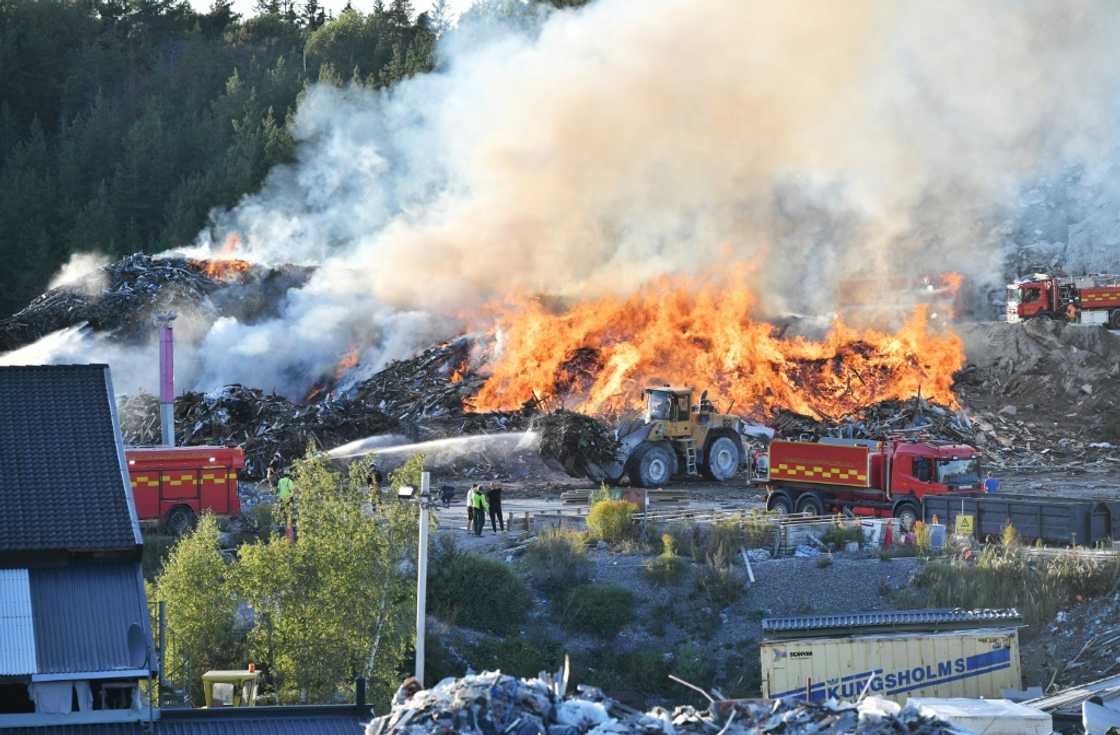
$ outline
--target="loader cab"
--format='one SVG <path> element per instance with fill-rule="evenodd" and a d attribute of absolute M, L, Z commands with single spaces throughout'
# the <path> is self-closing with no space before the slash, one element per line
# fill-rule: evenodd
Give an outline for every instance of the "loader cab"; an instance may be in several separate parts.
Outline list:
<path fill-rule="evenodd" d="M 666 386 L 662 388 L 646 388 L 647 405 L 646 418 L 647 422 L 658 421 L 689 421 L 691 401 L 691 390 Z"/>

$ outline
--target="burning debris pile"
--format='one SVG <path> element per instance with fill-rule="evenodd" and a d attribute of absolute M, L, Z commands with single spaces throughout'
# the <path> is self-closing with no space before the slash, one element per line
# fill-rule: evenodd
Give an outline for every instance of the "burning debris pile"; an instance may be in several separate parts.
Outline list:
<path fill-rule="evenodd" d="M 138 253 L 102 267 L 74 281 L 63 284 L 42 294 L 13 316 L 0 320 L 0 353 L 17 349 L 59 330 L 84 324 L 96 332 L 110 333 L 123 342 L 142 341 L 151 337 L 153 316 L 160 312 L 172 311 L 197 317 L 208 323 L 223 315 L 246 319 L 259 318 L 277 308 L 287 290 L 305 283 L 313 269 L 294 266 L 267 268 L 239 260 L 200 260 L 178 257 L 158 258 Z"/>
<path fill-rule="evenodd" d="M 485 380 L 470 369 L 472 352 L 478 347 L 477 338 L 465 336 L 431 348 L 412 358 L 393 362 L 380 372 L 348 389 L 337 390 L 343 400 L 354 400 L 394 417 L 412 428 L 417 436 L 424 439 L 454 435 L 514 431 L 526 428 L 535 408 L 529 404 L 520 410 L 505 412 L 476 413 L 466 410 L 469 399 Z"/>
<path fill-rule="evenodd" d="M 771 703 L 740 700 L 715 701 L 704 711 L 691 706 L 677 706 L 671 711 L 658 707 L 644 713 L 616 703 L 594 687 L 579 685 L 576 694 L 567 696 L 565 676 L 544 674 L 534 679 L 519 679 L 493 671 L 440 681 L 434 688 L 410 694 L 403 686 L 396 696 L 391 713 L 373 720 L 366 728 L 366 735 L 399 735 L 508 733 L 512 735 L 605 735 L 630 733 L 648 735 L 783 733 L 790 735 L 842 733 L 938 735 L 963 735 L 963 731 L 910 707 L 902 708 L 888 701 L 870 698 L 857 705 L 830 701 L 821 705 L 781 700 Z"/>
<path fill-rule="evenodd" d="M 965 411 L 956 410 L 918 398 L 903 401 L 899 400 L 881 401 L 838 421 L 820 421 L 808 416 L 784 410 L 776 411 L 771 424 L 780 435 L 789 438 L 815 441 L 827 437 L 885 440 L 892 437 L 930 438 L 935 440 L 968 443 L 972 440 L 974 431 Z"/>
<path fill-rule="evenodd" d="M 757 311 L 752 289 L 742 273 L 702 278 L 667 277 L 650 283 L 628 298 L 608 297 L 582 302 L 558 311 L 537 300 L 517 300 L 495 315 L 502 348 L 486 365 L 489 377 L 473 400 L 478 410 L 510 410 L 535 397 L 594 415 L 617 416 L 640 405 L 642 388 L 654 384 L 677 384 L 708 390 L 712 400 L 758 418 L 778 407 L 822 419 L 846 415 L 884 398 L 904 399 L 919 394 L 946 405 L 954 405 L 953 374 L 965 363 L 962 343 L 952 332 L 932 329 L 925 308 L 918 306 L 909 322 L 896 333 L 853 329 L 836 322 L 820 340 L 780 336 L 776 328 L 754 316 Z"/>
<path fill-rule="evenodd" d="M 299 406 L 282 397 L 238 385 L 231 385 L 213 394 L 188 393 L 177 398 L 175 406 L 176 439 L 182 445 L 234 445 L 242 447 L 246 462 L 244 474 L 248 479 L 262 479 L 270 463 L 285 467 L 305 453 L 310 443 L 324 449 L 372 435 L 400 432 L 400 424 L 395 419 L 357 402 L 324 402 Z M 156 396 L 144 394 L 132 397 L 122 397 L 119 405 L 124 441 L 131 446 L 157 445 L 160 440 L 159 405 Z"/>

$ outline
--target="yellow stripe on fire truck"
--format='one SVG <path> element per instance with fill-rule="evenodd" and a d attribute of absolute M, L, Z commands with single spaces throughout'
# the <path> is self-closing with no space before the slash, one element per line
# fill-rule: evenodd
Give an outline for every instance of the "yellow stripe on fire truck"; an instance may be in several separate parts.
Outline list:
<path fill-rule="evenodd" d="M 791 466 L 781 462 L 776 468 L 781 474 L 800 477 L 829 479 L 856 480 L 866 482 L 867 478 L 866 473 L 853 469 L 849 469 L 832 466 L 826 467 L 819 466 L 809 467 L 802 465 Z"/>
<path fill-rule="evenodd" d="M 202 476 L 202 481 L 213 481 L 218 482 L 226 480 L 226 475 L 222 474 L 204 473 Z"/>

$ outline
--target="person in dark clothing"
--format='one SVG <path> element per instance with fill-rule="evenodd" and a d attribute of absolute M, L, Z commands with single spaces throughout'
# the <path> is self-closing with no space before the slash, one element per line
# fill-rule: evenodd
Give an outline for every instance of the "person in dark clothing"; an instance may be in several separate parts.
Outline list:
<path fill-rule="evenodd" d="M 452 500 L 454 498 L 455 490 L 453 485 L 442 485 L 440 488 L 440 497 L 442 504 L 445 509 L 449 508 Z"/>
<path fill-rule="evenodd" d="M 500 485 L 495 484 L 490 486 L 487 491 L 487 498 L 489 505 L 489 515 L 492 528 L 492 531 L 496 533 L 499 527 L 504 533 L 504 521 L 501 503 L 501 497 L 502 489 Z"/>

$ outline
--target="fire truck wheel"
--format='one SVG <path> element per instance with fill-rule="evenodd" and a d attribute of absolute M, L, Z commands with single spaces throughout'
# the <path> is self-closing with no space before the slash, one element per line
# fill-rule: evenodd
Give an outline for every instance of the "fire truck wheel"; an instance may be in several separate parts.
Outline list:
<path fill-rule="evenodd" d="M 1109 319 L 1109 325 L 1110 329 L 1116 330 L 1120 330 L 1120 309 L 1111 311 Z"/>
<path fill-rule="evenodd" d="M 709 445 L 703 473 L 711 479 L 722 482 L 733 478 L 738 471 L 741 461 L 741 448 L 737 441 L 727 436 L 719 436 Z"/>
<path fill-rule="evenodd" d="M 189 507 L 181 506 L 173 509 L 169 514 L 167 524 L 169 530 L 177 536 L 184 535 L 194 527 L 195 517 L 193 512 Z"/>
<path fill-rule="evenodd" d="M 767 503 L 767 510 L 771 511 L 779 515 L 787 515 L 792 513 L 793 504 L 789 496 L 783 493 L 775 493 L 770 496 Z"/>
<path fill-rule="evenodd" d="M 814 493 L 810 493 L 802 496 L 797 503 L 797 508 L 798 512 L 807 512 L 812 515 L 819 516 L 824 514 L 824 504 L 819 496 Z"/>
<path fill-rule="evenodd" d="M 905 504 L 897 507 L 894 512 L 894 517 L 898 519 L 901 527 L 903 531 L 910 531 L 918 519 L 918 511 L 913 505 Z"/>
<path fill-rule="evenodd" d="M 667 448 L 654 444 L 648 444 L 640 446 L 631 466 L 630 475 L 631 484 L 638 487 L 652 488 L 662 486 L 668 483 L 672 475 L 673 459 Z"/>

